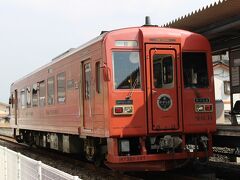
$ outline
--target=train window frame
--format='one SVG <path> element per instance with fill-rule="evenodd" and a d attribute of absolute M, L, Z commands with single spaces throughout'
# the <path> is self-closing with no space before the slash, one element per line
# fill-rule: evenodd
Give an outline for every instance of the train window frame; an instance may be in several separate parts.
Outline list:
<path fill-rule="evenodd" d="M 21 106 L 22 109 L 25 109 L 26 107 L 26 91 L 24 87 L 20 92 Z"/>
<path fill-rule="evenodd" d="M 96 86 L 96 91 L 99 95 L 101 92 L 101 66 L 100 61 L 99 61 L 95 63 L 95 72 Z"/>
<path fill-rule="evenodd" d="M 141 90 L 142 88 L 142 83 L 141 60 L 140 51 L 138 50 L 130 50 L 124 49 L 118 50 L 120 49 L 115 49 L 113 50 L 112 51 L 112 66 L 113 72 L 112 70 L 113 82 L 113 89 L 118 90 L 137 90 Z M 115 68 L 115 62 L 116 60 L 114 56 L 115 53 L 137 53 L 137 60 L 134 56 L 134 54 L 131 58 L 129 54 L 129 62 L 130 60 L 132 64 L 138 64 L 138 68 L 136 70 L 138 69 L 138 73 L 139 73 L 135 79 L 129 86 L 128 88 L 121 88 L 117 87 L 116 80 L 116 69 L 121 69 L 121 71 L 125 68 Z M 132 73 L 125 78 L 125 79 L 134 73 L 132 71 Z M 127 67 L 129 67 L 128 65 Z M 139 62 L 136 62 L 137 61 Z M 136 83 L 138 84 L 135 84 Z"/>
<path fill-rule="evenodd" d="M 182 52 L 182 58 L 183 76 L 184 88 L 209 88 L 210 84 L 209 79 L 208 67 L 207 56 L 207 52 L 199 51 L 186 51 Z"/>
<path fill-rule="evenodd" d="M 158 89 L 165 88 L 169 89 L 174 88 L 175 76 L 175 59 L 172 54 L 155 54 L 154 53 L 152 65 L 153 67 L 153 87 Z M 155 64 L 159 64 L 160 66 L 160 71 L 155 71 Z M 160 77 L 159 79 L 154 75 L 156 75 L 155 72 L 160 72 L 159 77 Z M 155 57 L 158 55 L 160 56 L 155 59 Z M 166 66 L 169 65 L 169 64 L 170 61 L 170 65 L 171 66 Z M 169 70 L 170 68 L 170 73 L 169 75 Z M 169 56 L 170 58 L 170 59 L 168 58 Z M 168 59 L 166 59 L 167 57 Z M 171 60 L 169 61 L 167 60 Z M 169 67 L 167 68 L 165 67 Z"/>
<path fill-rule="evenodd" d="M 91 81 L 92 73 L 91 64 L 90 62 L 86 62 L 88 63 L 84 64 L 84 96 L 85 100 L 90 100 L 92 95 L 91 94 L 91 87 L 92 79 Z"/>
<path fill-rule="evenodd" d="M 40 82 L 39 83 L 39 101 L 38 99 L 39 103 L 39 107 L 44 107 L 46 104 L 46 84 L 44 80 Z"/>
<path fill-rule="evenodd" d="M 73 90 L 74 88 L 74 80 L 72 79 L 68 80 L 67 81 L 67 90 Z"/>
<path fill-rule="evenodd" d="M 53 75 L 51 78 L 50 76 L 47 80 L 47 104 L 50 105 L 54 105 L 55 103 L 55 78 Z M 52 84 L 50 87 L 50 80 L 52 80 Z"/>
<path fill-rule="evenodd" d="M 26 105 L 28 109 L 29 107 L 30 109 L 32 100 L 31 97 L 32 97 L 31 94 L 31 87 L 29 86 L 27 87 L 26 88 Z"/>
<path fill-rule="evenodd" d="M 65 72 L 61 72 L 57 74 L 57 103 L 60 104 L 65 104 L 66 102 L 66 74 Z M 63 80 L 63 84 L 62 82 L 63 86 L 61 88 L 60 86 L 60 82 L 58 81 L 62 80 L 58 78 L 62 75 L 63 75 L 64 79 Z M 63 91 L 61 92 L 58 90 L 63 89 Z M 63 93 L 63 95 L 60 95 L 60 93 Z"/>
<path fill-rule="evenodd" d="M 32 107 L 38 107 L 38 84 L 36 83 L 32 85 L 32 92 L 31 90 L 32 94 Z"/>

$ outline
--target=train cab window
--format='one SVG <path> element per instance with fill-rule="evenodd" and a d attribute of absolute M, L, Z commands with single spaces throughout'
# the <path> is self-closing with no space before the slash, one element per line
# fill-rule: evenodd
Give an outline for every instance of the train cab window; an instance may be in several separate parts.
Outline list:
<path fill-rule="evenodd" d="M 32 87 L 32 105 L 33 107 L 37 107 L 38 105 L 38 88 L 37 84 L 34 84 Z"/>
<path fill-rule="evenodd" d="M 153 75 L 154 87 L 157 88 L 172 88 L 173 86 L 173 59 L 172 55 L 166 54 L 155 54 L 153 57 Z"/>
<path fill-rule="evenodd" d="M 31 89 L 32 88 L 28 87 L 26 89 L 26 103 L 28 108 L 32 107 L 31 106 Z"/>
<path fill-rule="evenodd" d="M 208 73 L 207 64 L 207 60 L 206 53 L 200 52 L 183 52 L 182 57 L 183 69 L 184 83 L 184 87 L 187 88 L 206 88 L 209 86 Z"/>
<path fill-rule="evenodd" d="M 21 101 L 21 105 L 22 109 L 26 108 L 26 93 L 25 89 L 22 89 L 20 95 Z"/>
<path fill-rule="evenodd" d="M 50 105 L 54 104 L 54 77 L 50 77 L 49 79 L 48 77 L 47 84 L 47 99 L 48 105 Z"/>
<path fill-rule="evenodd" d="M 57 97 L 58 103 L 65 103 L 66 93 L 66 83 L 65 72 L 61 72 L 63 73 L 59 73 L 57 76 Z"/>
<path fill-rule="evenodd" d="M 118 51 L 120 52 L 113 52 L 112 57 L 113 61 L 114 75 L 114 88 L 117 89 L 137 89 L 141 88 L 140 73 L 140 63 L 139 52 L 122 52 Z"/>
<path fill-rule="evenodd" d="M 39 83 L 39 106 L 43 107 L 44 105 L 45 107 L 45 100 L 46 92 L 45 85 L 45 81 L 43 81 Z"/>
<path fill-rule="evenodd" d="M 96 92 L 100 94 L 101 92 L 100 75 L 101 77 L 100 68 L 100 62 L 98 62 L 95 64 L 96 74 Z"/>

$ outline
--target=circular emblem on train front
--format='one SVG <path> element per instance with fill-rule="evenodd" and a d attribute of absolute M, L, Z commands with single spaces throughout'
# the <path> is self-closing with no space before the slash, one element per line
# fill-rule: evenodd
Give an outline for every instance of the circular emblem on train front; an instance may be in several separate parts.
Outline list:
<path fill-rule="evenodd" d="M 171 107 L 172 105 L 172 101 L 171 97 L 167 94 L 163 94 L 159 96 L 157 100 L 157 104 L 160 109 L 164 111 L 168 111 Z"/>

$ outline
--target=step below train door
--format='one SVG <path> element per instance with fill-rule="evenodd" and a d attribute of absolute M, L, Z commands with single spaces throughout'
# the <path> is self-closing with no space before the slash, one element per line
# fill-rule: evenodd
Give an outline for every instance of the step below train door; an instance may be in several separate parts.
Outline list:
<path fill-rule="evenodd" d="M 180 118 L 179 111 L 178 89 L 177 74 L 177 54 L 179 54 L 179 45 L 168 45 L 150 44 L 146 46 L 147 54 L 147 62 L 146 62 L 149 74 L 147 78 L 149 82 L 148 83 L 149 88 L 148 89 L 148 110 L 149 114 L 148 117 L 148 121 L 149 132 L 170 131 L 175 131 L 179 129 L 179 116 Z"/>

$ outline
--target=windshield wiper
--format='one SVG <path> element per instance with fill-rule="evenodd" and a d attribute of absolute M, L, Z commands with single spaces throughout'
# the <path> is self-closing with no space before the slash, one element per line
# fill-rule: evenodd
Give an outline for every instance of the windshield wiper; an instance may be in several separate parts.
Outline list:
<path fill-rule="evenodd" d="M 136 87 L 138 83 L 138 76 L 136 76 L 136 79 L 135 79 L 130 91 L 126 97 L 126 101 L 127 100 L 131 99 L 133 92 Z"/>

